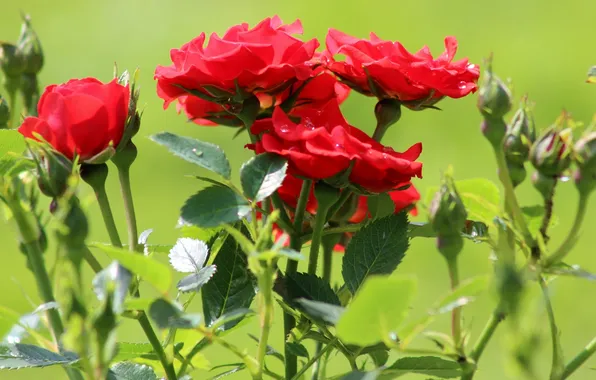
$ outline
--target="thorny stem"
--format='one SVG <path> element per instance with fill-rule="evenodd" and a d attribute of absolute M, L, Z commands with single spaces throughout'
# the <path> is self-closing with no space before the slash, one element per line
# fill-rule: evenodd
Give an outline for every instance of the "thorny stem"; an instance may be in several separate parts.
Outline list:
<path fill-rule="evenodd" d="M 573 224 L 565 240 L 555 252 L 545 260 L 544 267 L 548 267 L 561 261 L 568 254 L 575 244 L 582 224 L 586 214 L 588 201 L 590 193 L 580 192 L 577 211 Z"/>
<path fill-rule="evenodd" d="M 544 200 L 544 206 L 545 212 L 539 232 L 545 244 L 548 242 L 549 238 L 547 234 L 549 225 L 552 217 L 554 205 L 553 201 L 557 179 L 555 176 L 555 181 L 549 194 Z M 537 244 L 532 247 L 531 252 L 531 256 L 534 261 L 539 260 L 541 255 L 540 248 Z"/>
<path fill-rule="evenodd" d="M 274 265 L 270 262 L 263 264 L 265 270 L 258 276 L 260 305 L 259 306 L 261 317 L 260 325 L 261 331 L 258 347 L 258 353 L 257 357 L 258 369 L 257 378 L 262 378 L 265 362 L 265 358 L 267 351 L 267 344 L 273 320 L 273 315 L 274 311 L 273 304 L 273 294 L 274 270 Z"/>
<path fill-rule="evenodd" d="M 475 373 L 476 367 L 479 360 L 482 354 L 488 343 L 493 336 L 498 326 L 504 319 L 504 314 L 497 309 L 491 314 L 485 326 L 473 348 L 468 357 L 473 361 L 474 365 L 473 369 L 463 375 L 461 380 L 472 380 Z"/>
<path fill-rule="evenodd" d="M 561 376 L 561 379 L 563 380 L 569 377 L 593 355 L 596 351 L 596 338 L 593 338 L 584 348 L 581 352 L 570 361 L 565 367 Z"/>
<path fill-rule="evenodd" d="M 290 244 L 291 248 L 299 252 L 301 249 L 303 243 L 301 237 L 304 217 L 306 210 L 307 201 L 311 191 L 312 181 L 310 180 L 304 180 L 302 186 L 300 194 L 295 211 L 294 220 L 294 232 L 290 237 Z M 285 376 L 287 380 L 293 378 L 297 371 L 297 356 L 288 350 L 285 341 L 295 326 L 296 321 L 294 317 L 288 313 L 284 313 L 284 332 Z M 286 270 L 286 275 L 296 273 L 298 266 L 298 262 L 294 260 L 288 260 Z"/>

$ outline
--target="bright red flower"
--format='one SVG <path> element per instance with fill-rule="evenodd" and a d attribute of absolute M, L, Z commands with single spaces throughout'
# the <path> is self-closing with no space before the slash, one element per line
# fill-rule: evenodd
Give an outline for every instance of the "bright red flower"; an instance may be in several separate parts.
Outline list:
<path fill-rule="evenodd" d="M 285 26 L 278 16 L 264 20 L 252 29 L 245 23 L 232 27 L 221 37 L 213 33 L 204 47 L 206 37 L 204 33 L 184 45 L 179 49 L 172 49 L 170 54 L 173 64 L 169 66 L 158 66 L 155 73 L 157 81 L 157 94 L 165 101 L 164 108 L 174 101 L 189 94 L 181 87 L 190 90 L 196 90 L 208 96 L 215 90 L 220 93 L 227 91 L 232 98 L 240 90 L 244 93 L 255 94 L 260 93 L 275 94 L 284 90 L 296 81 L 303 81 L 312 76 L 313 70 L 311 61 L 319 44 L 315 38 L 305 43 L 292 35 L 302 33 L 302 26 L 299 20 Z M 204 118 L 205 114 L 193 114 L 191 118 Z"/>
<path fill-rule="evenodd" d="M 36 134 L 51 145 L 56 150 L 72 160 L 77 154 L 83 162 L 90 159 L 111 147 L 117 147 L 123 135 L 127 120 L 130 97 L 130 91 L 128 86 L 123 86 L 115 79 L 106 84 L 94 78 L 72 79 L 65 84 L 48 86 L 38 102 L 38 117 L 27 117 L 18 130 L 25 137 L 37 140 Z"/>
<path fill-rule="evenodd" d="M 431 105 L 444 97 L 459 98 L 477 90 L 477 82 L 479 75 L 478 65 L 470 64 L 467 58 L 452 62 L 457 50 L 457 40 L 453 37 L 445 37 L 445 51 L 435 60 L 427 46 L 413 54 L 407 51 L 401 43 L 381 40 L 372 32 L 369 40 L 355 38 L 334 29 L 330 29 L 326 38 L 327 52 L 327 67 L 354 89 L 366 95 L 376 95 L 382 98 L 396 98 L 403 102 L 422 102 L 422 105 Z M 334 55 L 345 55 L 345 61 L 335 61 Z M 380 93 L 375 94 L 375 90 L 370 85 L 371 81 Z"/>
<path fill-rule="evenodd" d="M 316 180 L 325 179 L 341 173 L 351 167 L 349 178 L 350 183 L 368 191 L 378 193 L 392 190 L 409 183 L 412 177 L 421 177 L 422 164 L 415 161 L 421 153 L 421 143 L 415 144 L 403 153 L 395 152 L 392 148 L 386 147 L 375 141 L 362 131 L 348 124 L 343 117 L 336 100 L 331 100 L 320 108 L 306 107 L 298 112 L 302 120 L 295 124 L 281 108 L 276 108 L 271 119 L 258 120 L 251 129 L 252 134 L 262 135 L 259 141 L 252 147 L 257 153 L 272 152 L 287 158 L 289 163 L 289 172 L 294 175 Z"/>

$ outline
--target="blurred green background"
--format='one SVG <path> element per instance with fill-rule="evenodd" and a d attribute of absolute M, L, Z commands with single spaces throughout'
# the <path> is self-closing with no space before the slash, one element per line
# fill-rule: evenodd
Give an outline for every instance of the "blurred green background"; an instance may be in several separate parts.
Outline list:
<path fill-rule="evenodd" d="M 165 111 L 155 93 L 154 70 L 157 64 L 169 65 L 169 49 L 180 46 L 203 31 L 222 33 L 229 27 L 240 22 L 256 23 L 265 17 L 278 13 L 287 23 L 301 18 L 305 29 L 304 39 L 318 37 L 323 44 L 327 29 L 332 27 L 363 38 L 373 31 L 385 39 L 399 40 L 411 51 L 428 44 L 436 55 L 443 50 L 443 38 L 447 35 L 457 36 L 460 47 L 458 57 L 468 56 L 473 63 L 482 64 L 483 58 L 494 53 L 494 69 L 503 78 L 512 78 L 516 99 L 527 93 L 536 104 L 535 117 L 539 127 L 546 127 L 566 108 L 576 119 L 589 122 L 596 109 L 596 87 L 584 83 L 587 69 L 596 62 L 596 47 L 593 42 L 595 2 L 579 0 L 563 1 L 528 0 L 478 1 L 328 1 L 306 0 L 295 1 L 261 0 L 195 1 L 121 0 L 85 1 L 63 0 L 1 0 L 0 5 L 0 40 L 15 41 L 19 33 L 20 11 L 30 13 L 35 28 L 41 38 L 46 58 L 41 80 L 44 85 L 63 82 L 76 77 L 94 76 L 104 80 L 111 80 L 114 61 L 121 70 L 139 67 L 142 90 L 140 105 L 144 110 L 142 129 L 135 141 L 139 148 L 139 158 L 132 171 L 134 191 L 140 229 L 155 228 L 152 243 L 174 243 L 179 206 L 202 184 L 184 175 L 200 173 L 200 169 L 172 156 L 146 138 L 153 133 L 164 130 L 213 142 L 224 147 L 235 169 L 252 154 L 242 148 L 244 136 L 232 141 L 233 129 L 200 127 L 188 122 L 172 108 Z M 480 115 L 476 112 L 474 95 L 456 101 L 448 99 L 439 103 L 443 111 L 404 112 L 401 121 L 389 131 L 384 142 L 402 150 L 420 140 L 423 144 L 424 178 L 415 183 L 423 195 L 428 187 L 437 184 L 441 173 L 450 164 L 454 166 L 457 179 L 486 177 L 497 181 L 491 150 L 479 131 Z M 573 357 L 596 333 L 596 283 L 570 278 L 559 278 L 552 285 L 553 301 L 567 359 Z M 398 273 L 415 274 L 419 280 L 419 294 L 412 308 L 413 315 L 421 315 L 449 289 L 446 268 L 432 241 L 415 239 Z M 33 310 L 25 294 L 38 303 L 33 277 L 25 268 L 24 256 L 19 254 L 11 225 L 1 223 L 0 234 L 3 249 L 0 268 L 0 304 L 22 313 Z M 482 358 L 477 379 L 520 379 L 516 372 L 508 369 L 510 341 L 507 327 L 501 327 Z M 577 198 L 574 186 L 569 182 L 561 185 L 557 191 L 554 209 L 560 221 L 552 235 L 555 245 L 565 236 L 572 220 Z M 541 331 L 537 364 L 543 366 L 539 379 L 546 379 L 551 356 L 548 328 L 540 300 L 532 308 L 528 325 Z M 372 132 L 374 101 L 353 93 L 343 108 L 350 123 Z M 588 217 L 580 242 L 568 262 L 596 270 L 594 251 L 596 219 Z M 463 278 L 491 271 L 487 246 L 468 243 L 461 257 Z M 487 294 L 465 309 L 465 322 L 475 340 L 495 303 L 494 298 Z M 27 370 L 16 372 L 0 372 L 0 379 L 65 378 L 64 373 L 55 369 L 47 371 Z M 93 229 L 91 240 L 108 241 L 96 204 L 91 204 L 89 212 Z M 109 190 L 123 236 L 125 227 L 117 183 L 110 177 Z M 252 352 L 257 348 L 245 335 L 257 328 L 255 319 L 244 328 L 230 335 L 230 339 L 241 342 Z M 136 324 L 124 323 L 119 333 L 121 340 L 140 341 L 144 338 Z M 217 348 L 209 348 L 204 353 L 213 365 L 237 360 Z M 518 191 L 523 204 L 536 204 L 541 200 L 528 183 Z M 595 357 L 571 378 L 578 379 L 596 379 Z M 281 348 L 281 314 L 278 310 L 272 345 Z M 448 331 L 449 319 L 447 315 L 438 319 L 430 329 Z M 347 370 L 346 362 L 340 356 L 333 361 L 333 371 Z M 212 374 L 198 370 L 194 375 L 197 379 L 208 378 Z M 89 189 L 81 185 L 82 198 L 91 199 Z M 591 203 L 588 216 L 596 211 L 596 203 Z M 9 328 L 0 320 L 0 332 Z M 334 278 L 339 281 L 339 265 Z M 247 378 L 247 373 L 232 378 Z M 421 346 L 432 347 L 422 340 Z"/>

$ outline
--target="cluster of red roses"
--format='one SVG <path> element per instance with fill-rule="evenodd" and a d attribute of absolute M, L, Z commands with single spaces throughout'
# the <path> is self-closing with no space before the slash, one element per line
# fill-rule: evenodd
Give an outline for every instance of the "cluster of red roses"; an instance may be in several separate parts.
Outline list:
<path fill-rule="evenodd" d="M 383 145 L 362 131 L 348 124 L 342 115 L 339 106 L 352 89 L 362 94 L 392 101 L 394 105 L 417 109 L 431 107 L 444 96 L 458 98 L 475 91 L 480 70 L 466 59 L 452 62 L 457 48 L 457 41 L 452 36 L 445 39 L 445 52 L 435 59 L 426 47 L 412 55 L 399 42 L 383 41 L 372 33 L 370 40 L 358 39 L 330 29 L 326 39 L 326 50 L 317 53 L 319 42 L 315 39 L 305 42 L 293 36 L 303 31 L 299 21 L 285 26 L 277 16 L 264 20 L 252 29 L 246 23 L 231 27 L 222 38 L 213 33 L 205 47 L 205 33 L 171 52 L 172 65 L 156 67 L 157 95 L 166 101 L 164 107 L 177 100 L 177 108 L 197 124 L 240 126 L 248 129 L 254 141 L 246 146 L 258 153 L 271 152 L 286 157 L 289 165 L 289 175 L 278 193 L 290 208 L 295 206 L 303 178 L 317 181 L 339 176 L 347 179 L 352 187 L 366 193 L 390 192 L 398 211 L 418 200 L 420 196 L 410 182 L 412 177 L 421 177 L 422 164 L 416 161 L 421 152 L 421 143 L 416 144 L 401 153 Z M 71 160 L 76 154 L 83 162 L 97 155 L 111 145 L 116 147 L 121 140 L 128 113 L 129 88 L 114 81 L 105 85 L 94 79 L 82 79 L 47 88 L 39 103 L 39 116 L 27 118 L 19 130 L 26 137 L 34 138 L 37 133 Z M 356 213 L 349 219 L 357 223 L 366 216 L 366 198 L 361 197 Z M 316 201 L 312 195 L 307 210 L 316 213 Z M 343 61 L 336 61 L 338 54 L 345 57 Z"/>

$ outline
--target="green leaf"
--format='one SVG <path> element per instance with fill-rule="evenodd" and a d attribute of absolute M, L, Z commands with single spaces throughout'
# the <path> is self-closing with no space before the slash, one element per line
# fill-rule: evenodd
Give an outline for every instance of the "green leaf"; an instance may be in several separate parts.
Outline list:
<path fill-rule="evenodd" d="M 455 185 L 468 214 L 468 218 L 473 220 L 480 221 L 488 225 L 492 225 L 493 218 L 498 216 L 500 212 L 499 203 L 500 205 L 500 193 L 498 188 L 492 181 L 481 178 L 463 180 L 455 181 Z M 425 200 L 425 204 L 429 205 L 435 193 L 439 190 L 439 186 L 429 187 Z"/>
<path fill-rule="evenodd" d="M 9 175 L 34 167 L 33 161 L 25 160 L 22 155 L 26 148 L 25 139 L 17 130 L 12 130 L 0 129 L 0 176 Z"/>
<path fill-rule="evenodd" d="M 68 365 L 78 361 L 78 357 L 74 353 L 66 352 L 63 354 L 58 354 L 37 346 L 26 344 L 11 344 L 7 345 L 0 345 L 0 369 L 36 368 L 57 365 Z"/>
<path fill-rule="evenodd" d="M 375 221 L 364 227 L 354 235 L 346 249 L 342 265 L 342 275 L 349 290 L 354 294 L 358 289 L 367 276 L 375 274 L 391 274 L 402 260 L 409 245 L 407 213 L 401 212 Z"/>
<path fill-rule="evenodd" d="M 117 344 L 117 352 L 116 356 L 113 360 L 113 362 L 117 362 L 130 360 L 141 357 L 145 357 L 150 355 L 154 355 L 154 351 L 152 346 L 148 343 L 138 343 L 122 342 Z"/>
<path fill-rule="evenodd" d="M 377 350 L 373 351 L 368 354 L 371 358 L 375 364 L 376 367 L 380 367 L 384 366 L 387 362 L 389 358 L 389 353 L 387 349 L 380 349 L 382 350 Z"/>
<path fill-rule="evenodd" d="M 296 356 L 303 357 L 307 359 L 310 359 L 309 353 L 305 346 L 299 343 L 295 342 L 286 342 L 286 347 L 289 352 Z"/>
<path fill-rule="evenodd" d="M 162 329 L 171 328 L 188 329 L 192 329 L 198 326 L 202 319 L 200 315 L 196 314 L 184 314 L 182 308 L 171 303 L 164 299 L 158 299 L 153 302 L 149 308 L 149 314 L 161 330 Z"/>
<path fill-rule="evenodd" d="M 261 201 L 269 196 L 280 187 L 285 177 L 287 168 L 287 161 L 280 156 L 270 153 L 264 153 L 252 158 L 241 167 L 240 176 L 242 186 L 244 194 L 247 198 L 257 202 Z"/>
<path fill-rule="evenodd" d="M 315 301 L 322 302 L 339 306 L 341 305 L 339 298 L 327 282 L 313 274 L 303 273 L 288 273 L 284 279 L 289 303 L 298 298 L 303 298 Z"/>
<path fill-rule="evenodd" d="M 195 273 L 203 268 L 209 254 L 209 249 L 206 243 L 198 239 L 186 238 L 179 238 L 176 243 L 172 248 L 168 256 L 170 261 L 170 263 L 175 270 L 182 273 Z"/>
<path fill-rule="evenodd" d="M 251 317 L 256 313 L 250 309 L 244 308 L 239 308 L 226 313 L 211 323 L 210 327 L 215 330 L 217 330 L 221 327 L 227 324 L 236 323 L 247 317 Z"/>
<path fill-rule="evenodd" d="M 581 278 L 593 281 L 596 280 L 596 274 L 594 274 L 581 268 L 579 265 L 570 265 L 560 262 L 542 269 L 542 271 L 549 274 L 556 275 L 570 276 L 574 277 Z"/>
<path fill-rule="evenodd" d="M 107 380 L 157 380 L 157 376 L 152 368 L 146 365 L 139 364 L 130 362 L 119 362 L 112 366 L 108 373 Z"/>
<path fill-rule="evenodd" d="M 338 321 L 343 313 L 345 309 L 343 307 L 336 305 L 322 302 L 314 301 L 302 298 L 300 298 L 295 301 L 299 304 L 299 308 L 308 316 L 313 320 L 321 322 L 326 324 L 335 325 Z"/>
<path fill-rule="evenodd" d="M 462 374 L 461 366 L 457 362 L 431 356 L 422 356 L 418 357 L 407 357 L 399 359 L 390 366 L 383 370 L 381 378 L 384 379 L 388 379 L 408 374 L 420 374 L 445 379 L 460 377 Z"/>
<path fill-rule="evenodd" d="M 57 309 L 59 305 L 55 302 L 50 302 L 39 305 L 33 312 L 19 316 L 17 313 L 7 309 L 0 309 L 0 319 L 4 320 L 4 322 L 13 323 L 13 325 L 8 333 L 3 338 L 2 343 L 14 344 L 19 343 L 26 338 L 31 333 L 35 335 L 35 330 L 40 327 L 41 318 L 40 314 L 50 309 Z"/>
<path fill-rule="evenodd" d="M 100 243 L 94 243 L 89 245 L 101 250 L 112 259 L 118 261 L 120 265 L 139 276 L 152 285 L 158 290 L 164 294 L 168 292 L 172 282 L 172 275 L 169 267 L 166 265 L 142 254 Z"/>
<path fill-rule="evenodd" d="M 382 194 L 367 196 L 367 202 L 368 210 L 371 215 L 371 219 L 374 220 L 386 217 L 393 214 L 395 210 L 395 204 L 391 198 L 388 193 L 380 193 Z"/>
<path fill-rule="evenodd" d="M 535 205 L 533 206 L 529 206 L 521 207 L 521 210 L 529 230 L 532 236 L 537 236 L 542 226 L 545 210 L 544 206 L 540 205 Z M 558 218 L 552 214 L 548 226 L 550 228 L 556 226 L 558 223 Z"/>
<path fill-rule="evenodd" d="M 345 343 L 363 346 L 371 345 L 383 341 L 400 326 L 406 316 L 416 288 L 416 281 L 410 277 L 397 277 L 375 276 L 368 279 L 349 305 L 336 326 L 338 335 Z"/>
<path fill-rule="evenodd" d="M 250 213 L 251 209 L 248 201 L 228 187 L 216 186 L 211 186 L 200 191 L 188 199 L 183 206 L 181 210 L 181 217 L 187 222 L 195 225 L 199 227 L 216 227 L 225 223 L 232 223 L 242 219 Z"/>
<path fill-rule="evenodd" d="M 441 314 L 449 312 L 456 308 L 461 307 L 475 300 L 476 296 L 487 289 L 489 282 L 489 276 L 483 275 L 484 276 L 479 276 L 468 279 L 459 284 L 459 286 L 440 300 L 430 313 L 435 314 Z"/>
<path fill-rule="evenodd" d="M 210 378 L 209 380 L 217 380 L 221 379 L 225 377 L 241 371 L 245 369 L 246 365 L 242 363 L 236 363 L 234 368 L 231 369 L 227 371 L 221 373 L 215 376 Z M 220 367 L 216 367 L 212 368 L 212 370 L 223 367 L 224 366 L 218 366 Z M 227 365 L 225 366 L 229 366 L 231 365 Z"/>
<path fill-rule="evenodd" d="M 341 377 L 341 380 L 374 380 L 378 379 L 381 372 L 379 369 L 368 372 L 354 371 L 345 375 Z"/>
<path fill-rule="evenodd" d="M 216 145 L 186 137 L 179 136 L 168 132 L 162 132 L 150 137 L 155 142 L 166 147 L 171 152 L 175 155 L 187 161 L 214 172 L 227 179 L 230 179 L 231 169 L 228 161 L 222 149 Z"/>
<path fill-rule="evenodd" d="M 237 309 L 248 309 L 255 295 L 255 290 L 250 272 L 247 265 L 247 260 L 245 255 L 236 241 L 232 236 L 228 235 L 222 245 L 213 263 L 219 270 L 208 283 L 204 285 L 201 292 L 205 324 L 209 326 L 225 314 L 233 311 Z M 221 330 L 228 330 L 238 324 L 240 320 L 232 320 L 221 325 Z"/>
<path fill-rule="evenodd" d="M 198 292 L 213 276 L 216 272 L 216 265 L 211 265 L 201 269 L 196 273 L 194 273 L 183 278 L 177 283 L 177 289 L 183 293 L 190 292 Z"/>
<path fill-rule="evenodd" d="M 113 313 L 118 315 L 122 313 L 124 309 L 124 302 L 128 293 L 132 278 L 131 272 L 117 262 L 117 261 L 113 261 L 112 263 L 97 274 L 92 281 L 93 289 L 99 301 L 104 302 L 111 297 L 110 305 Z"/>

